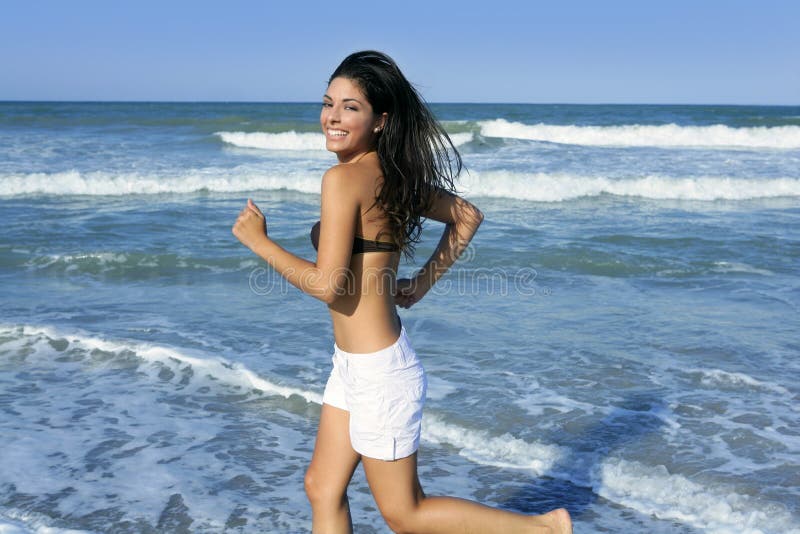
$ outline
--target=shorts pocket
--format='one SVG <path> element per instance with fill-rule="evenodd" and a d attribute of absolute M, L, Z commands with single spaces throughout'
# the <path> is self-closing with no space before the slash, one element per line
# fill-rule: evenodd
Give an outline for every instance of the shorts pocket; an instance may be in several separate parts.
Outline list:
<path fill-rule="evenodd" d="M 413 403 L 422 402 L 424 403 L 427 389 L 427 378 L 423 371 L 422 373 L 420 373 L 404 387 L 404 392 L 408 401 Z"/>
<path fill-rule="evenodd" d="M 395 437 L 406 439 L 410 436 L 414 436 L 419 434 L 426 391 L 426 378 L 424 373 L 416 373 L 409 379 L 405 379 L 395 387 L 391 399 L 389 423 L 392 433 Z"/>

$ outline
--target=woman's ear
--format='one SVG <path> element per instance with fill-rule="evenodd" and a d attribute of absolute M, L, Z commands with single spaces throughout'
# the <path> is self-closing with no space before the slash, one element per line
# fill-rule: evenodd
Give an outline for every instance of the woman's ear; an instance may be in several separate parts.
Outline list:
<path fill-rule="evenodd" d="M 388 114 L 389 113 L 385 112 L 381 114 L 381 115 L 375 126 L 375 131 L 378 132 L 384 129 L 385 126 L 388 119 Z"/>

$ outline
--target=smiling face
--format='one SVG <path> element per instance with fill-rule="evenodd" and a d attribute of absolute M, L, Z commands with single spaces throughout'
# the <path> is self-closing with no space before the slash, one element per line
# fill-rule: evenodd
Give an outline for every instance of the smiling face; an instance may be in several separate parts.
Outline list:
<path fill-rule="evenodd" d="M 385 117 L 375 115 L 372 107 L 357 84 L 348 78 L 337 77 L 331 81 L 323 98 L 320 122 L 326 138 L 326 149 L 336 153 L 340 162 L 345 163 L 374 148 L 379 133 L 374 130 L 383 127 Z"/>

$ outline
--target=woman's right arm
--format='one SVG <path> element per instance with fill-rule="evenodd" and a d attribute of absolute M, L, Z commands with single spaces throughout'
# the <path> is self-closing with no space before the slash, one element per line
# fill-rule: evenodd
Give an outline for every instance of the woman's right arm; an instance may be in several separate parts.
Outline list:
<path fill-rule="evenodd" d="M 262 212 L 251 202 L 241 212 L 232 232 L 242 243 L 267 262 L 274 270 L 299 289 L 308 294 L 330 304 L 345 292 L 350 276 L 349 266 L 359 206 L 343 166 L 335 166 L 326 172 L 322 181 L 319 247 L 316 262 L 310 262 L 285 250 L 267 235 L 265 218 Z"/>
<path fill-rule="evenodd" d="M 434 252 L 412 280 L 406 281 L 398 280 L 397 305 L 407 308 L 420 300 L 447 271 L 464 251 L 472 239 L 484 218 L 482 212 L 470 202 L 454 194 L 441 190 L 435 196 L 434 201 L 429 211 L 423 214 L 426 218 L 445 223 L 443 234 Z"/>

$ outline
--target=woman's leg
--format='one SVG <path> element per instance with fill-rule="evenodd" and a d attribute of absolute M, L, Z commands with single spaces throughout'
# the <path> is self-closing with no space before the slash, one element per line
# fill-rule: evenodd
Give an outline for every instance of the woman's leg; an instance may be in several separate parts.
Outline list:
<path fill-rule="evenodd" d="M 305 490 L 312 507 L 312 533 L 317 534 L 352 533 L 352 525 L 346 492 L 349 482 L 360 459 L 360 455 L 353 450 L 349 436 L 349 412 L 323 403 L 313 456 L 305 477 Z"/>
<path fill-rule="evenodd" d="M 569 514 L 563 508 L 537 517 L 492 508 L 470 501 L 448 497 L 425 497 L 420 487 L 417 475 L 417 454 L 393 462 L 377 460 L 366 457 L 362 458 L 367 479 L 376 502 L 389 527 L 395 532 L 406 533 L 516 533 L 570 534 L 572 530 Z"/>

